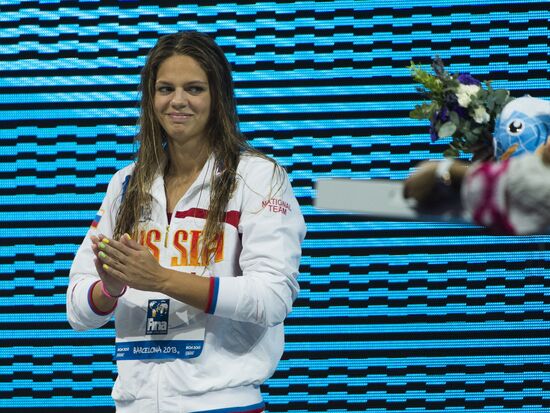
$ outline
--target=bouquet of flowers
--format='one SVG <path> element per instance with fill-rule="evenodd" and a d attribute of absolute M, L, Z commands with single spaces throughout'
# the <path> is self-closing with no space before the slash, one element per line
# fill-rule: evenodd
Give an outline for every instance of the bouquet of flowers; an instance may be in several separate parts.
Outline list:
<path fill-rule="evenodd" d="M 492 88 L 489 81 L 484 82 L 484 87 L 480 81 L 467 73 L 451 74 L 447 72 L 441 59 L 436 57 L 431 64 L 434 74 L 428 73 L 411 61 L 410 69 L 414 80 L 423 86 L 417 88 L 428 101 L 416 106 L 414 110 L 410 112 L 410 117 L 416 119 L 430 119 L 430 132 L 432 143 L 441 138 L 452 137 L 449 147 L 445 150 L 444 155 L 454 157 L 459 156 L 460 152 L 472 154 L 474 160 L 491 158 L 493 153 L 493 133 L 496 119 L 506 104 L 512 100 L 508 90 Z"/>

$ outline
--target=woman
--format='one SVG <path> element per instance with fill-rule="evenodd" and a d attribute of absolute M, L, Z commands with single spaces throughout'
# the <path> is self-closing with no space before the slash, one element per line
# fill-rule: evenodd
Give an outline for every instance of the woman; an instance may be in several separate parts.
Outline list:
<path fill-rule="evenodd" d="M 462 162 L 448 159 L 441 162 L 424 162 L 419 169 L 409 177 L 405 183 L 405 197 L 415 199 L 421 203 L 429 203 L 432 196 L 441 186 L 453 188 L 460 193 L 465 213 L 477 224 L 485 226 L 498 233 L 513 234 L 528 234 L 547 231 L 550 227 L 550 143 L 539 147 L 536 153 L 528 153 L 500 162 L 480 162 L 469 166 Z"/>
<path fill-rule="evenodd" d="M 304 221 L 285 172 L 273 161 L 250 147 L 239 131 L 230 67 L 221 49 L 206 35 L 194 31 L 162 36 L 149 54 L 141 75 L 141 111 L 136 162 L 113 175 L 98 215 L 77 253 L 71 269 L 67 298 L 68 320 L 75 330 L 85 330 L 102 326 L 115 316 L 118 377 L 112 393 L 118 412 L 204 412 L 221 409 L 225 412 L 261 412 L 264 407 L 259 387 L 274 371 L 283 351 L 284 340 L 283 323 L 299 290 L 296 280 L 305 230 Z"/>

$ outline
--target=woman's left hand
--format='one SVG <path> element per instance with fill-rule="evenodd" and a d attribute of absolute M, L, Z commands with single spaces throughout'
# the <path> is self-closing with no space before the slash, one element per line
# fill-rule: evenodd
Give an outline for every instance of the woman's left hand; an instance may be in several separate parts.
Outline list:
<path fill-rule="evenodd" d="M 127 285 L 135 289 L 149 291 L 160 291 L 163 281 L 164 268 L 158 262 L 148 249 L 135 241 L 125 234 L 118 240 L 103 238 L 98 245 L 100 251 L 98 256 L 103 265 L 103 269 L 106 273 Z"/>

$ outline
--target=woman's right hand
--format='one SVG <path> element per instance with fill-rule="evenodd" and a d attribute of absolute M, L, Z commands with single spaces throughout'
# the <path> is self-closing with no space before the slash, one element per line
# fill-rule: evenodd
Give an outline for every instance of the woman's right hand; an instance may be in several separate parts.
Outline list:
<path fill-rule="evenodd" d="M 437 182 L 442 178 L 438 178 L 438 167 L 442 162 L 429 161 L 425 161 L 419 164 L 418 168 L 407 178 L 404 184 L 404 197 L 416 200 L 418 204 L 428 204 L 426 205 L 436 204 L 442 201 L 446 201 L 449 196 L 449 189 L 454 195 L 459 194 L 462 182 L 467 171 L 469 165 L 460 161 L 453 160 L 447 170 L 449 175 L 446 189 L 443 191 Z"/>
<path fill-rule="evenodd" d="M 95 255 L 94 262 L 97 271 L 103 283 L 104 287 L 111 295 L 115 296 L 120 294 L 124 288 L 125 284 L 110 275 L 103 269 L 103 265 L 98 255 L 100 251 L 99 244 L 105 237 L 104 235 L 100 234 L 97 236 L 91 236 L 92 245 L 92 249 Z"/>
<path fill-rule="evenodd" d="M 421 203 L 429 199 L 433 192 L 437 181 L 436 174 L 437 162 L 429 161 L 423 161 L 418 167 L 406 180 L 404 184 L 404 197 L 408 199 L 411 198 Z"/>

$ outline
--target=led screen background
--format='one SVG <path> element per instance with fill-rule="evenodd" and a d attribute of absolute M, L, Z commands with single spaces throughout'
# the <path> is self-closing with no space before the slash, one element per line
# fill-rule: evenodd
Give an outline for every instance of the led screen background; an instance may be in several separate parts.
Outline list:
<path fill-rule="evenodd" d="M 191 28 L 213 34 L 232 64 L 242 130 L 258 148 L 275 157 L 288 170 L 308 226 L 301 268 L 301 293 L 286 324 L 286 351 L 276 373 L 262 388 L 270 412 L 378 412 L 397 411 L 538 412 L 550 406 L 550 366 L 548 236 L 495 237 L 474 226 L 427 222 L 391 222 L 313 208 L 315 180 L 326 177 L 403 179 L 421 159 L 440 159 L 446 143 L 430 144 L 427 123 L 409 119 L 408 113 L 420 99 L 406 67 L 412 59 L 428 68 L 431 58 L 439 54 L 451 72 L 468 72 L 518 96 L 526 94 L 550 100 L 549 1 L 301 1 L 217 3 L 216 2 L 46 1 L 0 2 L 0 269 L 0 410 L 113 412 L 110 392 L 116 372 L 113 362 L 113 324 L 88 332 L 72 332 L 65 319 L 65 293 L 71 260 L 100 204 L 110 175 L 130 162 L 136 125 L 139 71 L 147 51 L 161 35 Z"/>

